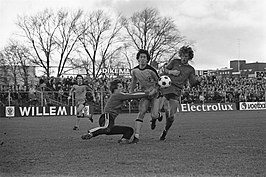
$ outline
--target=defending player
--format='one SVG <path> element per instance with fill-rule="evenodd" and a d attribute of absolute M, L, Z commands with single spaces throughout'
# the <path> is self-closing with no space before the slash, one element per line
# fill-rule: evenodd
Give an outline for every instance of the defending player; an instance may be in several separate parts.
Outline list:
<path fill-rule="evenodd" d="M 123 89 L 124 89 L 121 81 L 119 80 L 115 80 L 110 82 L 110 87 L 111 95 L 106 104 L 104 109 L 104 113 L 100 116 L 99 121 L 99 123 L 100 127 L 92 128 L 94 129 L 89 130 L 87 134 L 83 135 L 82 136 L 81 138 L 85 140 L 94 137 L 105 134 L 106 135 L 114 135 L 123 134 L 122 138 L 118 141 L 121 144 L 126 144 L 130 143 L 130 139 L 134 132 L 134 128 L 127 126 L 115 125 L 115 120 L 118 115 L 124 100 L 138 99 L 139 98 L 146 97 L 150 94 L 148 92 L 130 93 L 123 93 Z"/>
<path fill-rule="evenodd" d="M 157 85 L 159 77 L 157 71 L 151 66 L 147 64 L 150 60 L 150 56 L 147 50 L 140 49 L 138 52 L 136 57 L 138 61 L 139 65 L 134 68 L 131 72 L 132 78 L 130 92 L 133 92 L 136 87 L 137 83 L 138 82 L 142 91 L 148 91 L 154 94 L 154 98 L 148 98 L 146 97 L 141 99 L 139 103 L 139 112 L 135 122 L 135 133 L 134 138 L 132 142 L 134 143 L 138 143 L 139 141 L 140 132 L 142 125 L 144 117 L 150 105 L 151 107 L 151 118 L 152 116 L 151 125 L 151 130 L 155 129 L 156 125 L 156 122 L 157 118 L 160 122 L 162 120 L 162 116 L 159 112 L 160 100 L 156 94 L 158 94 L 157 89 Z"/>
<path fill-rule="evenodd" d="M 200 83 L 201 79 L 200 78 L 195 76 L 195 69 L 190 65 L 187 63 L 194 57 L 194 53 L 191 47 L 187 46 L 182 46 L 179 51 L 179 55 L 180 59 L 174 59 L 169 62 L 165 68 L 165 74 L 167 74 L 171 79 L 171 86 L 166 88 L 162 88 L 161 90 L 163 94 L 166 99 L 167 104 L 166 104 L 168 108 L 166 110 L 166 124 L 164 129 L 160 137 L 160 140 L 165 140 L 168 131 L 172 125 L 174 121 L 174 116 L 176 115 L 179 102 L 179 98 L 180 98 L 183 87 L 188 81 L 192 87 Z"/>
<path fill-rule="evenodd" d="M 77 109 L 76 122 L 75 126 L 74 126 L 73 130 L 78 130 L 79 128 L 79 126 L 80 118 L 84 117 L 84 112 L 83 108 L 85 107 L 86 102 L 86 98 L 87 90 L 89 90 L 89 87 L 83 83 L 83 77 L 82 75 L 78 75 L 76 76 L 77 84 L 73 85 L 69 93 L 69 95 L 68 99 L 71 99 L 73 91 L 74 93 L 75 91 L 75 104 Z M 91 115 L 90 113 L 89 118 L 91 122 L 93 121 L 92 117 L 92 113 Z M 92 89 L 92 94 L 94 95 L 93 91 Z"/>

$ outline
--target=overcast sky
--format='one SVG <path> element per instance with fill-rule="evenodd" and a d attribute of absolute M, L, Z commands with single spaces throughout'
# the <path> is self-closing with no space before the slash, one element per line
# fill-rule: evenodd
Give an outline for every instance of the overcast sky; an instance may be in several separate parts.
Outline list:
<path fill-rule="evenodd" d="M 161 16 L 172 17 L 176 24 L 182 35 L 186 36 L 190 40 L 195 41 L 195 45 L 194 49 L 195 53 L 194 62 L 191 64 L 197 69 L 213 69 L 229 67 L 229 61 L 235 59 L 245 59 L 248 63 L 255 62 L 266 62 L 266 0 L 0 0 L 0 46 L 1 50 L 8 43 L 8 39 L 17 37 L 14 34 L 18 29 L 15 24 L 18 15 L 33 15 L 37 12 L 42 11 L 46 8 L 51 8 L 55 10 L 62 8 L 73 9 L 73 10 L 80 9 L 91 11 L 100 9 L 104 9 L 116 13 L 121 13 L 127 16 L 131 16 L 133 12 L 139 11 L 148 7 L 157 8 Z"/>

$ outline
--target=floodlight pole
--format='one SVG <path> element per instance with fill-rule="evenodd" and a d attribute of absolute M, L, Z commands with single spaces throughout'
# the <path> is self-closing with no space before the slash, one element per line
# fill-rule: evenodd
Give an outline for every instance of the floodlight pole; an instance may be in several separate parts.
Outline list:
<path fill-rule="evenodd" d="M 11 102 L 11 98 L 10 89 L 8 91 L 8 103 L 10 107 Z"/>
<path fill-rule="evenodd" d="M 239 62 L 240 58 L 240 39 L 238 37 L 238 73 L 240 70 L 240 60 Z"/>

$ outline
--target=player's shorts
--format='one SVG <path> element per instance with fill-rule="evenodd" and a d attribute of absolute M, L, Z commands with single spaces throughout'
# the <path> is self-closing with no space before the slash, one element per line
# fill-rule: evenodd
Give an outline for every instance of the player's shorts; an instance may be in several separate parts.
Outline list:
<path fill-rule="evenodd" d="M 100 127 L 111 128 L 113 127 L 115 122 L 115 118 L 112 114 L 108 113 L 105 113 L 101 115 L 99 119 L 99 123 Z"/>
<path fill-rule="evenodd" d="M 169 100 L 170 99 L 172 99 L 179 100 L 179 99 L 181 95 L 182 88 L 179 87 L 172 84 L 170 86 L 166 88 L 162 88 L 161 91 L 164 97 Z"/>
<path fill-rule="evenodd" d="M 93 133 L 93 136 L 97 136 L 101 134 L 109 134 L 113 127 L 116 127 L 114 126 L 115 116 L 109 113 L 105 113 L 101 115 L 99 119 L 99 123 L 100 127 L 92 128 L 94 129 L 89 130 L 89 132 Z"/>
<path fill-rule="evenodd" d="M 145 113 L 146 113 L 152 101 L 153 100 L 146 97 L 143 98 L 141 98 L 141 100 L 139 102 L 139 111 Z"/>
<path fill-rule="evenodd" d="M 76 102 L 77 107 L 78 105 L 83 104 L 85 107 L 86 100 L 84 99 L 77 99 Z"/>

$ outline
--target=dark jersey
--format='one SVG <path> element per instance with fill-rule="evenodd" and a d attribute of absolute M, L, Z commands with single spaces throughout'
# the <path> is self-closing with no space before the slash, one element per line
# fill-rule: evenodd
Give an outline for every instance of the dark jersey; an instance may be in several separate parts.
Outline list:
<path fill-rule="evenodd" d="M 173 93 L 174 94 L 178 96 L 180 96 L 182 90 L 184 85 L 189 81 L 189 82 L 192 86 L 198 84 L 198 82 L 195 75 L 195 69 L 191 66 L 188 64 L 182 64 L 180 59 L 173 59 L 167 64 L 166 69 L 171 70 L 176 70 L 180 71 L 180 74 L 177 76 L 172 75 L 168 75 L 171 79 L 171 83 L 170 87 L 169 87 L 162 89 L 162 92 L 164 95 Z"/>
<path fill-rule="evenodd" d="M 166 67 L 166 69 L 171 70 L 179 70 L 180 72 L 181 73 L 177 76 L 171 75 L 168 76 L 171 78 L 172 84 L 176 85 L 178 87 L 183 88 L 183 84 L 184 86 L 188 80 L 191 85 L 195 85 L 198 82 L 195 75 L 195 69 L 191 66 L 189 64 L 183 65 L 185 64 L 182 64 L 180 59 L 174 59 L 170 61 L 170 62 Z"/>
<path fill-rule="evenodd" d="M 104 113 L 109 113 L 113 115 L 115 117 L 119 114 L 119 110 L 120 111 L 123 104 L 123 101 L 128 100 L 141 98 L 147 95 L 147 94 L 143 92 L 133 93 L 123 93 L 119 92 L 121 93 L 117 93 L 111 94 L 111 95 L 106 104 L 104 109 Z"/>
<path fill-rule="evenodd" d="M 150 90 L 151 88 L 155 88 L 154 87 L 157 82 L 159 78 L 159 76 L 157 72 L 152 66 L 148 65 L 145 68 L 141 69 L 140 69 L 139 65 L 135 67 L 134 67 L 131 72 L 132 76 L 132 79 L 137 81 L 138 82 L 139 82 L 140 87 L 142 91 Z"/>

